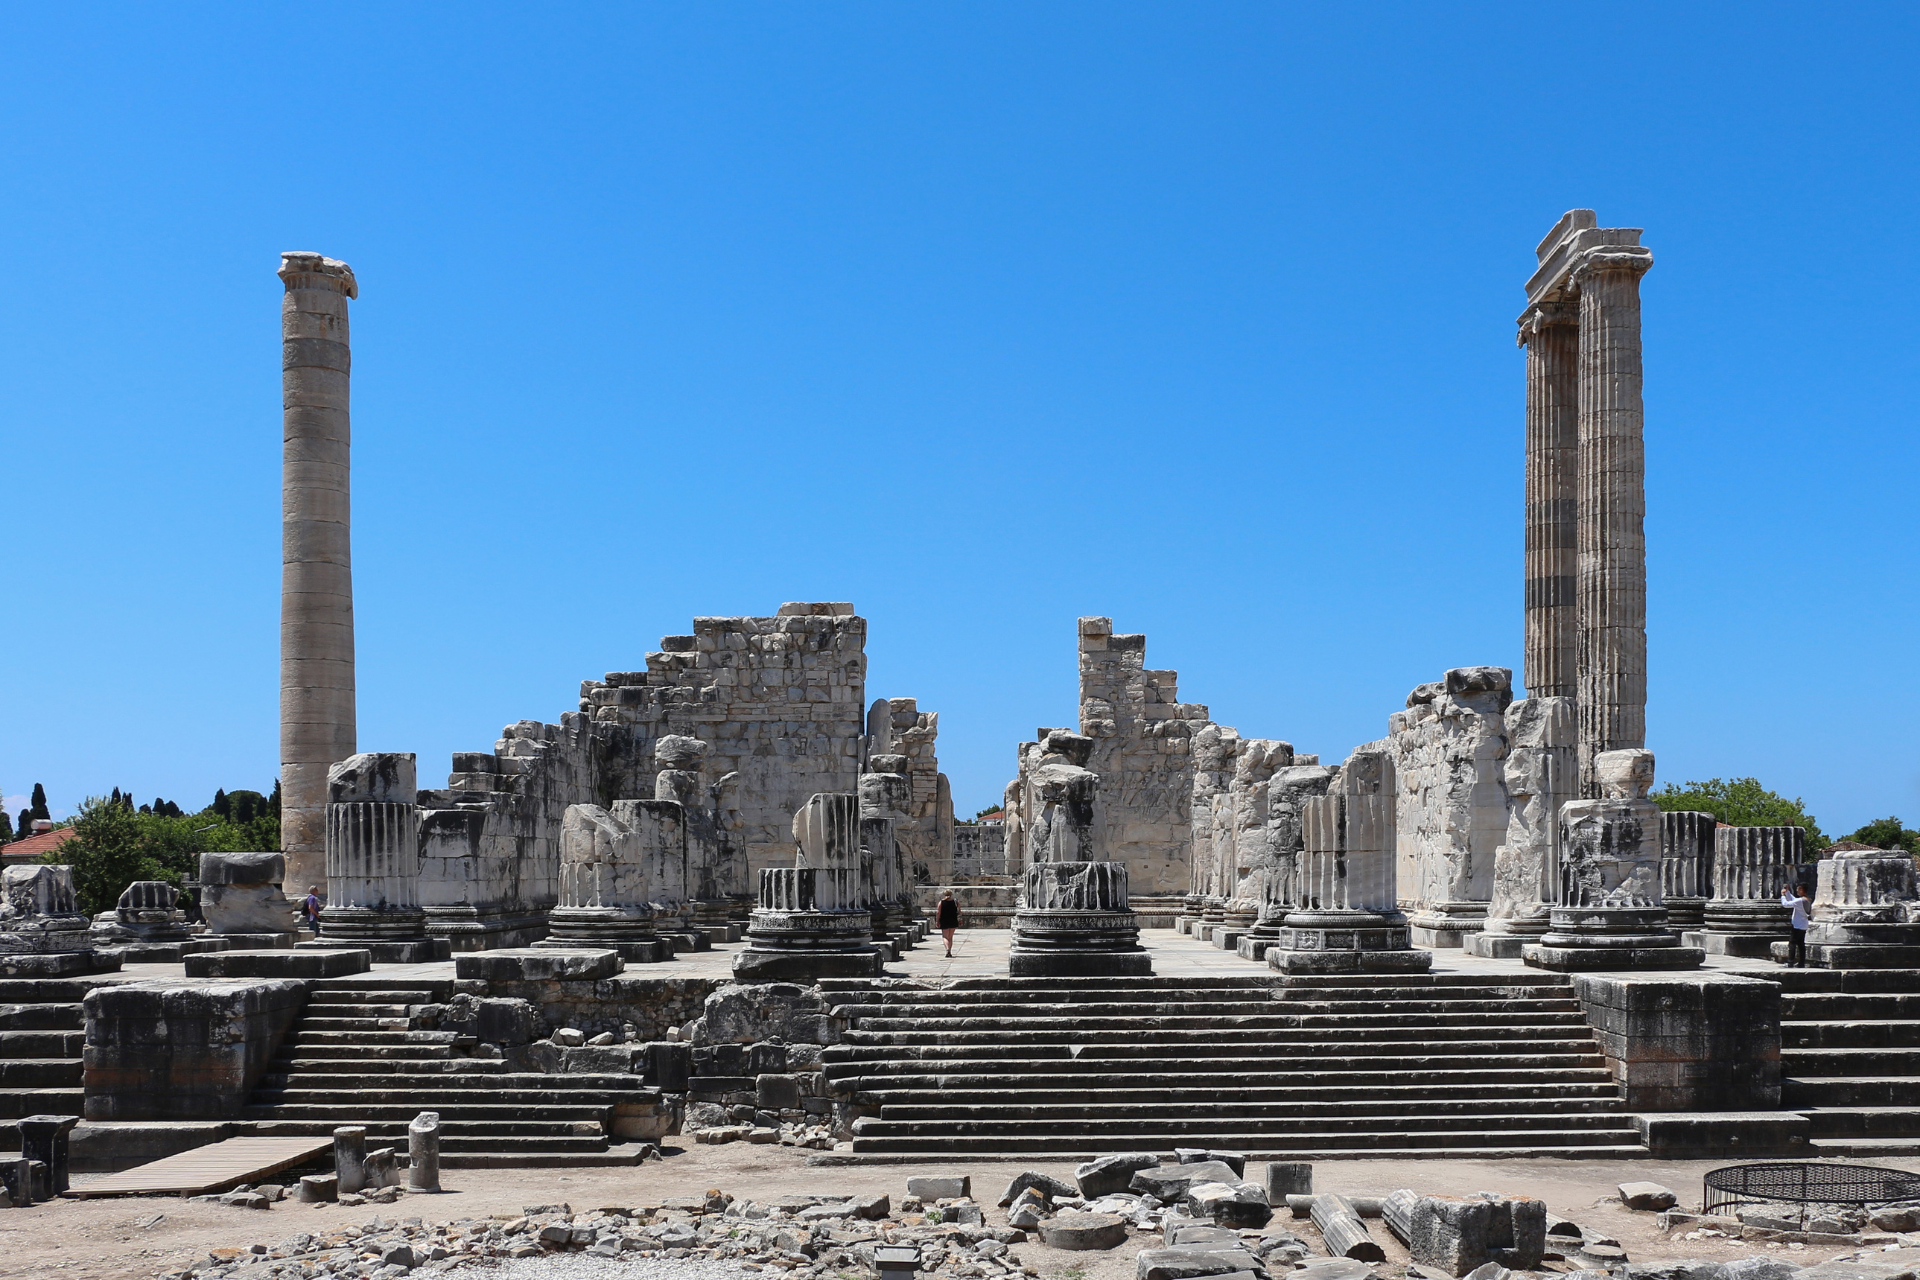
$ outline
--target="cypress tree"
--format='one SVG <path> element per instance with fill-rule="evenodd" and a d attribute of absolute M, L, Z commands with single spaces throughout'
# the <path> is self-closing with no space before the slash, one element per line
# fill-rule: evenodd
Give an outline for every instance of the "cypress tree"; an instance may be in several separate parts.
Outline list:
<path fill-rule="evenodd" d="M 36 819 L 51 819 L 43 784 L 36 783 L 33 788 L 31 799 L 31 816 Z"/>
<path fill-rule="evenodd" d="M 0 842 L 11 841 L 14 837 L 13 819 L 3 811 L 0 811 Z"/>
<path fill-rule="evenodd" d="M 218 789 L 211 806 L 216 815 L 224 819 L 229 818 L 231 814 L 231 803 L 224 789 Z"/>
<path fill-rule="evenodd" d="M 33 815 L 31 809 L 23 808 L 19 813 L 16 826 L 19 835 L 23 838 L 32 834 Z"/>

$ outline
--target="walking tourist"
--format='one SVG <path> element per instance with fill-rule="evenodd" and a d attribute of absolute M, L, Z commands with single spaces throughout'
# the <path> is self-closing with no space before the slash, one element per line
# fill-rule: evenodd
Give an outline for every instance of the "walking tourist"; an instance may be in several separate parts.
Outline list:
<path fill-rule="evenodd" d="M 945 891 L 938 905 L 936 923 L 942 934 L 946 948 L 945 955 L 950 958 L 953 953 L 954 934 L 960 923 L 960 912 L 951 890 Z"/>
<path fill-rule="evenodd" d="M 1786 963 L 1788 967 L 1806 967 L 1805 937 L 1809 921 L 1809 910 L 1812 904 L 1807 886 L 1802 882 L 1782 890 L 1781 905 L 1791 910 L 1791 932 Z"/>

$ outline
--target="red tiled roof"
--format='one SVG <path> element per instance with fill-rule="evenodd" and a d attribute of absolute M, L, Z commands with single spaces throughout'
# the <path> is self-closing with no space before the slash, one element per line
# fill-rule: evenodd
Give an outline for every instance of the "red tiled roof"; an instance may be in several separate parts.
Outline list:
<path fill-rule="evenodd" d="M 54 850 L 77 833 L 73 827 L 66 827 L 0 845 L 0 856 L 10 863 L 30 862 Z"/>

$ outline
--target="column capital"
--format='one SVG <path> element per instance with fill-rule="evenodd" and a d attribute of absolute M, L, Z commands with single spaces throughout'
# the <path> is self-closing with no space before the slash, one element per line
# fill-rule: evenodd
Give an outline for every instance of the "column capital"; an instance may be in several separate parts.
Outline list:
<path fill-rule="evenodd" d="M 1564 298 L 1575 283 L 1574 270 L 1594 255 L 1625 254 L 1642 256 L 1649 266 L 1652 254 L 1640 245 L 1642 230 L 1638 228 L 1603 228 L 1594 226 L 1591 210 L 1576 210 L 1563 218 L 1537 250 L 1538 267 L 1525 286 L 1529 306 Z"/>
<path fill-rule="evenodd" d="M 1556 325 L 1575 325 L 1579 322 L 1577 305 L 1570 300 L 1563 299 L 1530 306 L 1518 319 L 1517 345 L 1524 347 L 1545 328 Z"/>
<path fill-rule="evenodd" d="M 318 253 L 306 251 L 293 251 L 281 253 L 281 265 L 277 273 L 289 291 L 301 288 L 317 288 L 330 289 L 343 294 L 350 299 L 357 298 L 357 282 L 351 267 L 343 261 L 328 258 Z"/>
<path fill-rule="evenodd" d="M 1576 284 L 1596 275 L 1611 272 L 1628 272 L 1637 276 L 1646 272 L 1652 266 L 1653 258 L 1651 250 L 1637 245 L 1609 245 L 1589 248 L 1572 261 L 1568 273 L 1568 279 Z"/>

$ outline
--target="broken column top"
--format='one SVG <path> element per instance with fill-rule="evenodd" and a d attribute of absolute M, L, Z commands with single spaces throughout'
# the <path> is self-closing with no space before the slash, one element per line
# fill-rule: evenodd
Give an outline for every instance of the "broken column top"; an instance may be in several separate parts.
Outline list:
<path fill-rule="evenodd" d="M 1064 756 L 1068 762 L 1078 767 L 1085 768 L 1095 742 L 1091 737 L 1062 729 L 1052 729 L 1045 734 L 1042 746 L 1044 754 Z"/>
<path fill-rule="evenodd" d="M 281 265 L 277 273 L 288 288 L 331 288 L 343 293 L 349 298 L 357 298 L 357 281 L 351 267 L 343 261 L 332 259 L 312 251 L 290 251 L 281 253 Z"/>
<path fill-rule="evenodd" d="M 1642 749 L 1626 749 L 1599 753 L 1594 760 L 1595 773 L 1607 798 L 1645 800 L 1655 778 L 1655 760 L 1653 751 Z"/>
<path fill-rule="evenodd" d="M 854 615 L 854 605 L 849 602 L 788 602 L 780 605 L 776 615 L 782 617 L 799 617 L 814 616 L 829 617 L 850 616 Z"/>
<path fill-rule="evenodd" d="M 279 884 L 285 877 L 285 857 L 281 852 L 204 852 L 199 855 L 199 879 L 203 885 L 234 885 Z"/>
<path fill-rule="evenodd" d="M 328 772 L 328 798 L 330 803 L 396 803 L 413 804 L 418 802 L 416 760 L 414 753 L 357 753 L 331 766 Z"/>
<path fill-rule="evenodd" d="M 660 738 L 655 747 L 655 762 L 659 768 L 681 770 L 697 768 L 711 749 L 706 741 L 690 736 L 669 734 Z"/>

